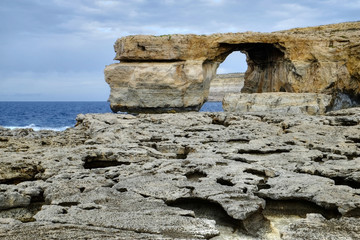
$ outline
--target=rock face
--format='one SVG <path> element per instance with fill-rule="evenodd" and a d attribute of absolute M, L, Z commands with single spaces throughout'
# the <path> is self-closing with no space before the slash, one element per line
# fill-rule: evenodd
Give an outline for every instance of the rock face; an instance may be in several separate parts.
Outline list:
<path fill-rule="evenodd" d="M 228 93 L 239 93 L 243 87 L 244 85 L 244 73 L 230 73 L 228 74 L 217 74 L 210 84 L 210 88 L 209 92 L 208 101 L 223 101 L 224 96 Z"/>
<path fill-rule="evenodd" d="M 298 113 L 306 113 L 311 115 L 324 114 L 330 105 L 331 101 L 331 96 L 326 94 L 306 93 L 287 93 L 279 92 L 277 93 L 261 93 L 257 94 L 235 93 L 226 95 L 223 101 L 223 107 L 224 111 L 231 112 L 273 112 L 297 114 Z"/>
<path fill-rule="evenodd" d="M 193 113 L 148 115 L 100 114 L 78 115 L 77 126 L 62 132 L 43 131 L 35 132 L 30 129 L 11 130 L 0 128 L 0 239 L 232 239 L 360 239 L 360 109 L 347 109 L 318 116 L 265 113 Z"/>
<path fill-rule="evenodd" d="M 215 76 L 217 67 L 232 51 L 240 51 L 246 54 L 247 58 L 248 68 L 245 74 L 244 93 L 278 92 L 313 93 L 324 93 L 328 94 L 345 93 L 355 99 L 359 99 L 360 89 L 360 21 L 305 28 L 298 28 L 285 31 L 269 33 L 257 33 L 251 32 L 204 35 L 173 35 L 155 36 L 143 35 L 129 36 L 118 39 L 115 44 L 116 58 L 121 62 L 105 67 L 105 78 L 111 88 L 110 98 L 111 108 L 115 111 L 146 111 L 197 110 L 208 98 L 210 82 Z"/>

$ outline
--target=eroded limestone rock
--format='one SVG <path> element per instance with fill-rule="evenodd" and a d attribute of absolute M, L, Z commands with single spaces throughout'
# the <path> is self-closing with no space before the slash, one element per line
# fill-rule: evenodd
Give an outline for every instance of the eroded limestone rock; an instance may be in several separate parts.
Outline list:
<path fill-rule="evenodd" d="M 324 114 L 330 105 L 331 101 L 331 96 L 326 94 L 306 93 L 285 93 L 280 92 L 276 93 L 265 93 L 257 94 L 235 93 L 227 94 L 224 98 L 223 103 L 223 107 L 224 111 L 231 112 L 274 112 L 294 114 L 305 113 L 312 115 L 320 114 Z"/>
<path fill-rule="evenodd" d="M 244 85 L 244 73 L 231 73 L 229 74 L 217 74 L 210 84 L 210 88 L 209 92 L 208 101 L 221 102 L 227 93 L 240 93 Z"/>
<path fill-rule="evenodd" d="M 333 112 L 320 116 L 279 113 L 226 113 L 140 114 L 136 116 L 120 114 L 98 114 L 78 115 L 76 127 L 61 132 L 0 129 L 0 159 L 9 170 L 14 165 L 13 175 L 16 180 L 3 174 L 8 180 L 0 182 L 0 238 L 8 239 L 77 238 L 101 239 L 226 239 L 230 238 L 261 239 L 293 239 L 326 238 L 340 239 L 344 237 L 356 239 L 360 237 L 358 225 L 360 213 L 360 168 L 360 108 Z M 22 170 L 41 169 L 29 177 L 18 177 Z"/>
<path fill-rule="evenodd" d="M 276 92 L 282 91 L 300 93 L 320 93 L 331 94 L 346 93 L 353 99 L 359 99 L 360 89 L 359 55 L 360 47 L 360 22 L 343 23 L 305 28 L 300 28 L 270 33 L 257 33 L 251 32 L 204 35 L 176 35 L 155 36 L 143 35 L 129 36 L 118 39 L 115 44 L 116 60 L 121 60 L 118 64 L 107 66 L 105 70 L 105 78 L 111 88 L 110 98 L 111 106 L 114 111 L 167 111 L 196 110 L 207 100 L 210 81 L 215 77 L 217 67 L 232 51 L 240 51 L 246 54 L 248 66 L 245 76 L 245 82 L 242 92 L 247 93 Z"/>

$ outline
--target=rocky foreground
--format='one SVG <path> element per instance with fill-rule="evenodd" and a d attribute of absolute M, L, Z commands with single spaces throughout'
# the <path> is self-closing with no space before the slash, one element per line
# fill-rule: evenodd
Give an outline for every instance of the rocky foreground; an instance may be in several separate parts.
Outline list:
<path fill-rule="evenodd" d="M 244 239 L 360 239 L 360 108 L 354 108 L 319 116 L 254 113 L 243 114 L 225 113 L 196 113 L 149 115 L 98 114 L 78 115 L 77 126 L 62 132 L 43 131 L 35 132 L 30 129 L 11 130 L 0 128 L 0 239 Z"/>

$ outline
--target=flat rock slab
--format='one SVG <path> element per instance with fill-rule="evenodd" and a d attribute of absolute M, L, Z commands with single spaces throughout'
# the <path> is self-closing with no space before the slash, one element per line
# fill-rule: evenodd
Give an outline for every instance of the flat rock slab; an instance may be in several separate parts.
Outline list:
<path fill-rule="evenodd" d="M 274 92 L 272 93 L 254 93 L 250 94 L 242 93 L 230 93 L 226 95 L 223 100 L 223 107 L 225 112 L 272 112 L 296 114 L 300 113 L 313 115 L 324 114 L 330 105 L 332 97 L 330 95 L 313 93 L 296 93 Z"/>
<path fill-rule="evenodd" d="M 121 114 L 98 114 L 78 115 L 76 127 L 62 132 L 0 129 L 0 239 L 41 239 L 52 238 L 71 239 L 75 238 L 92 239 L 255 239 L 296 239 L 331 238 L 356 239 L 360 237 L 360 109 L 355 108 L 329 113 L 324 116 L 295 115 L 283 113 L 220 113 L 142 114 L 136 116 Z"/>

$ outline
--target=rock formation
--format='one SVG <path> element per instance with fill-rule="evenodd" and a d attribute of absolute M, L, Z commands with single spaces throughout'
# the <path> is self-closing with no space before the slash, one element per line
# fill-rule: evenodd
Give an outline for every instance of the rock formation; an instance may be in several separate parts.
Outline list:
<path fill-rule="evenodd" d="M 241 93 L 240 92 L 244 85 L 244 73 L 230 73 L 228 74 L 217 74 L 213 80 L 211 81 L 210 86 L 209 92 L 208 101 L 221 102 L 225 96 L 226 94 L 231 93 Z"/>
<path fill-rule="evenodd" d="M 245 74 L 244 93 L 278 92 L 313 93 L 324 93 L 328 94 L 345 93 L 355 99 L 359 98 L 360 90 L 360 21 L 305 28 L 300 28 L 270 33 L 257 33 L 253 32 L 201 35 L 167 35 L 159 36 L 141 35 L 129 36 L 118 39 L 114 46 L 116 54 L 115 59 L 121 62 L 105 67 L 105 79 L 112 89 L 109 100 L 113 111 L 155 112 L 197 110 L 208 98 L 210 82 L 215 76 L 217 67 L 232 51 L 240 51 L 246 54 L 247 58 L 248 68 Z"/>
<path fill-rule="evenodd" d="M 328 113 L 324 116 L 297 115 L 266 113 L 195 113 L 150 115 L 100 114 L 78 115 L 77 126 L 62 132 L 0 129 L 0 239 L 191 239 L 360 239 L 360 109 L 355 108 Z"/>
<path fill-rule="evenodd" d="M 301 113 L 306 113 L 311 115 L 324 114 L 329 107 L 331 102 L 331 96 L 326 94 L 306 93 L 290 93 L 279 92 L 275 93 L 252 93 L 254 94 L 239 93 L 227 94 L 223 100 L 223 107 L 224 111 L 231 112 L 267 112 L 290 113 L 294 114 Z"/>

